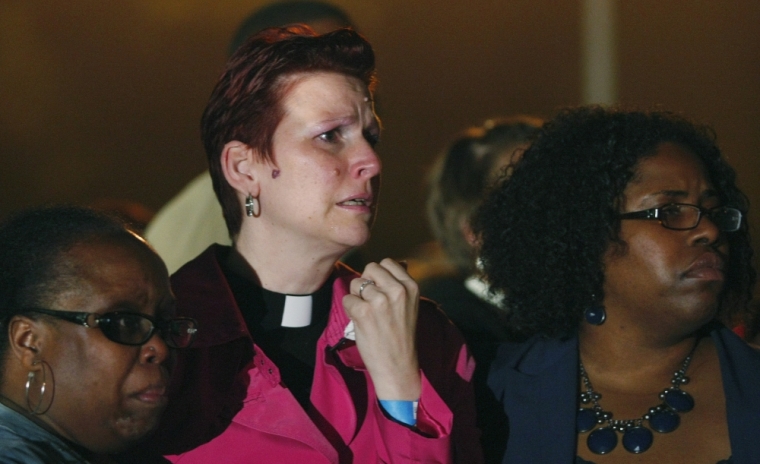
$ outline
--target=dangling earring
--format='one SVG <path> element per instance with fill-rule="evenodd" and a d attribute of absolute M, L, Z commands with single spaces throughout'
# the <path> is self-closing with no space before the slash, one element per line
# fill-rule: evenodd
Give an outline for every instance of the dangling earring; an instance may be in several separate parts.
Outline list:
<path fill-rule="evenodd" d="M 253 196 L 249 193 L 245 201 L 246 215 L 249 217 L 256 217 L 256 218 L 260 216 L 260 204 L 258 198 Z"/>
<path fill-rule="evenodd" d="M 600 303 L 595 302 L 589 307 L 584 311 L 584 317 L 586 321 L 590 324 L 598 326 L 604 323 L 606 319 L 606 312 L 604 306 Z M 592 300 L 596 300 L 595 296 L 592 294 Z"/>
<path fill-rule="evenodd" d="M 51 382 L 52 380 L 52 370 L 48 364 L 44 361 L 34 361 L 33 365 L 42 364 L 42 380 L 39 389 L 39 397 L 36 406 L 32 407 L 30 400 L 30 388 L 36 377 L 36 371 L 31 371 L 28 373 L 27 380 L 25 384 L 25 398 L 28 409 L 34 415 L 40 415 L 45 414 L 52 404 L 52 392 L 50 398 L 50 400 L 46 407 L 43 409 L 43 401 L 47 388 L 47 382 L 46 367 L 51 373 Z"/>

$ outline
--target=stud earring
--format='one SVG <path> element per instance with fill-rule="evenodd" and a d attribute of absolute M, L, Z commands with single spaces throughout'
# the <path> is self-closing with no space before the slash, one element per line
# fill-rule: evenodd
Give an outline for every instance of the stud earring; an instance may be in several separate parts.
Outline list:
<path fill-rule="evenodd" d="M 606 319 L 606 312 L 604 306 L 600 303 L 594 303 L 584 311 L 584 318 L 589 324 L 598 326 L 603 324 Z M 593 295 L 592 300 L 596 299 Z"/>
<path fill-rule="evenodd" d="M 246 215 L 249 217 L 260 217 L 260 204 L 258 198 L 253 196 L 249 193 L 246 198 L 245 203 Z"/>

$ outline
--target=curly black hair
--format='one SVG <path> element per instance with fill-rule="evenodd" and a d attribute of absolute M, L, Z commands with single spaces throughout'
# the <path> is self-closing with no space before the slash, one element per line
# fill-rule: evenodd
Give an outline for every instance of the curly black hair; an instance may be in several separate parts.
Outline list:
<path fill-rule="evenodd" d="M 602 298 L 604 278 L 603 256 L 611 243 L 619 243 L 620 221 L 617 207 L 640 159 L 652 155 L 660 143 L 671 142 L 687 148 L 701 159 L 722 204 L 738 208 L 745 215 L 740 230 L 726 235 L 731 250 L 718 317 L 727 320 L 748 306 L 756 274 L 751 264 L 752 252 L 747 223 L 748 199 L 736 186 L 736 173 L 721 156 L 712 130 L 668 112 L 648 112 L 587 106 L 563 110 L 542 128 L 534 142 L 514 168 L 511 179 L 498 183 L 478 212 L 473 226 L 482 239 L 480 256 L 493 291 L 504 292 L 513 328 L 524 337 L 539 334 L 553 338 L 568 336 L 576 332 L 585 309 Z"/>

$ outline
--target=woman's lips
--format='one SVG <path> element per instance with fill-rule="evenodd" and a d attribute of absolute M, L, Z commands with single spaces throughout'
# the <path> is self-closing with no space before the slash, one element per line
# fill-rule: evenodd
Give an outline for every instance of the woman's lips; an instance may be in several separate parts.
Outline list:
<path fill-rule="evenodd" d="M 370 212 L 372 207 L 372 201 L 373 199 L 371 195 L 357 195 L 344 200 L 337 203 L 338 206 L 349 209 L 356 210 L 363 212 Z"/>
<path fill-rule="evenodd" d="M 166 391 L 166 387 L 163 385 L 151 385 L 151 386 L 140 391 L 133 395 L 141 401 L 146 403 L 155 404 L 164 404 L 167 400 Z"/>
<path fill-rule="evenodd" d="M 717 253 L 711 252 L 706 252 L 694 261 L 684 274 L 684 278 L 707 280 L 723 281 L 725 277 L 723 269 L 724 267 L 724 261 Z"/>

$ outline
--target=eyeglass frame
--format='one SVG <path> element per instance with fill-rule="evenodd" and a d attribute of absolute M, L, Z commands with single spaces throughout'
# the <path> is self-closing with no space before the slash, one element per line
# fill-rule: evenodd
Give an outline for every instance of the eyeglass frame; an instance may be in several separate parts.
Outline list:
<path fill-rule="evenodd" d="M 659 207 L 638 211 L 619 214 L 618 218 L 622 220 L 627 219 L 653 219 L 658 220 L 661 226 L 670 230 L 692 230 L 698 227 L 704 215 L 710 217 L 713 211 L 721 209 L 731 211 L 738 213 L 739 219 L 736 229 L 726 230 L 721 229 L 718 225 L 713 222 L 722 232 L 734 232 L 740 229 L 744 215 L 739 209 L 725 206 L 719 206 L 712 208 L 704 208 L 698 205 L 683 203 L 669 203 Z M 693 226 L 685 228 L 676 227 L 672 227 L 665 225 L 660 215 L 661 210 L 671 206 L 685 206 L 697 209 L 698 213 L 696 222 Z"/>
<path fill-rule="evenodd" d="M 89 312 L 82 312 L 58 310 L 36 307 L 27 307 L 20 310 L 27 312 L 34 312 L 70 322 L 89 328 L 93 328 L 100 329 L 104 336 L 111 341 L 120 344 L 128 346 L 141 346 L 147 343 L 159 330 L 161 338 L 168 347 L 176 349 L 184 349 L 190 347 L 194 341 L 198 328 L 198 324 L 195 319 L 188 317 L 175 317 L 165 320 L 161 320 L 149 315 L 135 312 L 123 311 L 113 311 L 100 314 Z M 100 319 L 109 316 L 120 315 L 125 314 L 145 319 L 151 322 L 151 330 L 143 341 L 139 343 L 130 343 L 112 339 L 103 329 L 99 324 Z M 171 322 L 180 321 L 191 322 L 193 326 L 192 330 L 189 334 L 191 338 L 187 346 L 177 347 L 175 343 L 171 343 L 167 340 L 166 333 L 166 328 Z M 95 325 L 89 322 L 90 317 L 94 319 Z"/>

